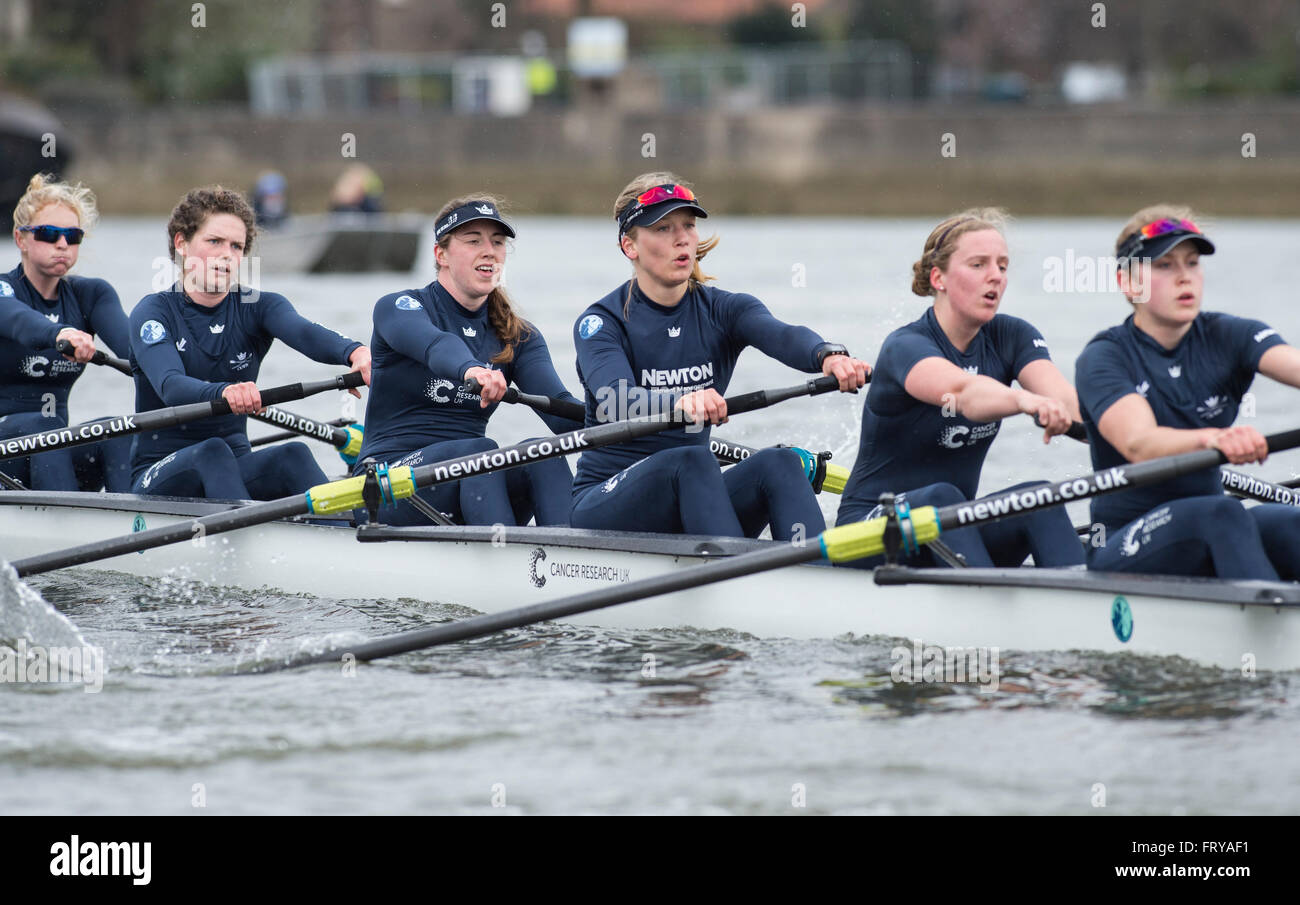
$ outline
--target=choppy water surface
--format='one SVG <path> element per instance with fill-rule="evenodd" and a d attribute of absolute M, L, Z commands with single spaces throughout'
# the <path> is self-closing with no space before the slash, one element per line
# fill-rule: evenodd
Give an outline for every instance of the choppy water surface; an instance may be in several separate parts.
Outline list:
<path fill-rule="evenodd" d="M 801 641 L 686 629 L 622 632 L 549 624 L 361 666 L 351 678 L 333 666 L 258 676 L 225 676 L 227 669 L 461 617 L 471 612 L 437 597 L 434 575 L 428 601 L 332 599 L 240 591 L 88 571 L 0 581 L 0 653 L 25 644 L 102 646 L 109 671 L 98 694 L 65 686 L 0 684 L 0 813 L 193 813 L 199 796 L 210 813 L 1098 813 L 1293 813 L 1300 808 L 1296 673 L 1243 675 L 1177 660 L 1081 653 L 1001 652 L 998 690 L 956 683 L 906 685 L 890 681 L 896 638 L 847 638 Z M 929 225 L 921 222 L 737 220 L 711 218 L 725 241 L 708 263 L 724 287 L 754 291 L 784 319 L 806 322 L 871 360 L 886 332 L 920 314 L 923 303 L 906 293 L 911 261 Z M 547 336 L 562 377 L 576 387 L 570 326 L 577 311 L 625 278 L 604 221 L 524 219 L 507 278 L 520 304 Z M 1024 221 L 1011 230 L 1012 282 L 1002 310 L 1026 317 L 1042 329 L 1067 377 L 1085 339 L 1125 314 L 1117 295 L 1045 292 L 1043 263 L 1054 256 L 1104 254 L 1115 226 L 1106 221 Z M 1214 229 L 1221 253 L 1207 260 L 1207 308 L 1258 316 L 1292 338 L 1300 324 L 1284 298 L 1286 253 L 1300 238 L 1300 223 L 1240 223 Z M 717 433 L 745 443 L 801 442 L 850 463 L 855 452 L 860 398 L 823 396 L 739 418 Z M 387 291 L 428 282 L 415 274 L 262 279 L 328 325 L 365 337 L 372 301 Z M 108 221 L 87 241 L 79 272 L 112 279 L 129 309 L 149 288 L 152 271 L 138 250 L 161 246 L 159 221 Z M 1009 422 L 992 450 L 982 489 L 1088 470 L 1083 448 L 1058 439 L 1045 448 L 1028 424 Z M 108 372 L 82 378 L 71 401 L 77 419 L 131 409 L 128 381 Z M 1295 395 L 1259 381 L 1254 423 L 1266 432 L 1294 426 Z M 263 370 L 263 385 L 326 375 L 333 371 L 277 346 Z M 798 382 L 784 367 L 752 351 L 743 358 L 733 391 Z M 533 414 L 515 411 L 494 419 L 494 437 L 508 443 L 538 429 Z M 325 419 L 338 413 L 339 399 L 321 396 L 294 408 Z M 1297 474 L 1297 466 L 1281 455 L 1255 472 L 1277 480 Z M 790 285 L 799 264 L 807 286 Z"/>

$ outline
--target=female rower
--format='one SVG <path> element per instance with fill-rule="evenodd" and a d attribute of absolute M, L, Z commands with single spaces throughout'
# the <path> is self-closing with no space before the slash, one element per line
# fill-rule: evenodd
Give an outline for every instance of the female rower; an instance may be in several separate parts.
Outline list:
<path fill-rule="evenodd" d="M 838 525 L 872 517 L 881 492 L 903 492 L 910 507 L 947 505 L 975 498 L 983 462 L 1004 418 L 1019 414 L 1033 415 L 1044 428 L 1044 442 L 1067 430 L 1079 412 L 1074 390 L 1052 362 L 1040 332 L 1024 320 L 997 312 L 1007 284 L 1008 250 L 1001 229 L 1006 214 L 996 209 L 972 209 L 945 219 L 932 230 L 913 269 L 912 293 L 935 298 L 921 318 L 890 333 L 882 346 L 864 408 L 859 451 L 838 512 Z M 974 567 L 1019 566 L 1031 552 L 1038 567 L 1083 564 L 1083 549 L 1063 507 L 979 527 L 944 532 L 942 540 Z M 928 549 L 913 557 L 919 563 L 934 562 Z M 869 568 L 880 561 L 875 558 L 855 564 Z"/>
<path fill-rule="evenodd" d="M 501 214 L 501 201 L 482 193 L 451 199 L 435 219 L 436 283 L 388 294 L 376 303 L 373 314 L 374 390 L 367 403 L 365 435 L 356 473 L 363 472 L 365 459 L 411 466 L 498 448 L 486 435 L 487 424 L 512 381 L 524 392 L 577 401 L 558 378 L 543 335 L 515 312 L 502 280 L 508 241 L 517 234 Z M 422 489 L 418 496 L 458 523 L 520 525 L 535 517 L 537 525 L 567 525 L 573 475 L 562 458 Z M 400 504 L 381 508 L 381 521 L 398 525 L 428 523 L 414 507 Z M 581 424 L 556 415 L 538 413 L 555 433 L 581 428 Z M 477 393 L 459 390 L 460 384 L 473 378 L 481 388 Z"/>
<path fill-rule="evenodd" d="M 1294 387 L 1300 387 L 1300 353 L 1264 322 L 1201 310 L 1203 285 L 1200 257 L 1216 251 L 1187 207 L 1163 204 L 1139 210 L 1122 228 L 1116 244 L 1119 285 L 1134 309 L 1124 322 L 1093 337 L 1076 364 L 1076 380 L 1095 470 L 1206 448 L 1217 448 L 1234 464 L 1265 461 L 1267 441 L 1253 426 L 1232 426 L 1241 400 L 1257 372 Z M 1097 497 L 1092 503 L 1092 520 L 1105 528 L 1105 545 L 1089 551 L 1090 569 L 1260 579 L 1300 578 L 1300 510 L 1276 503 L 1248 508 L 1225 494 L 1216 467 L 1153 485 Z"/>
<path fill-rule="evenodd" d="M 176 287 L 144 297 L 130 316 L 132 357 L 136 375 L 136 406 L 138 411 L 219 399 L 227 400 L 233 413 L 138 435 L 133 450 L 133 490 L 138 493 L 232 499 L 273 499 L 301 492 L 327 480 L 309 449 L 299 441 L 252 452 L 246 433 L 246 415 L 263 409 L 255 382 L 263 358 L 277 337 L 313 360 L 335 364 L 349 364 L 369 382 L 370 357 L 368 347 L 300 316 L 284 296 L 238 285 L 239 267 L 256 234 L 253 211 L 240 194 L 217 186 L 192 190 L 175 206 L 168 224 L 169 251 L 178 257 L 183 276 Z"/>
<path fill-rule="evenodd" d="M 129 354 L 129 329 L 116 291 L 103 279 L 69 276 L 69 271 L 76 265 L 82 238 L 97 218 L 95 197 L 87 187 L 50 180 L 39 174 L 33 177 L 14 211 L 14 239 L 20 253 L 20 265 L 0 278 L 0 439 L 67 426 L 69 391 L 95 352 L 94 335 L 101 335 L 116 354 Z M 130 438 L 117 438 L 75 448 L 6 461 L 0 467 L 9 475 L 35 489 L 69 491 L 107 489 L 112 492 L 130 491 Z M 73 345 L 73 361 L 54 348 L 64 339 Z"/>
<path fill-rule="evenodd" d="M 699 262 L 718 243 L 716 238 L 700 242 L 695 218 L 708 216 L 690 188 L 671 172 L 638 175 L 619 194 L 614 207 L 620 249 L 633 265 L 633 278 L 585 310 L 574 324 L 579 376 L 586 390 L 588 424 L 676 408 L 696 423 L 629 442 L 582 453 L 574 486 L 573 527 L 755 537 L 768 525 L 775 540 L 812 537 L 824 529 L 824 520 L 798 454 L 788 449 L 764 449 L 722 474 L 709 450 L 707 427 L 727 420 L 725 393 L 741 350 L 751 345 L 795 369 L 837 377 L 842 391 L 851 392 L 864 385 L 869 367 L 807 328 L 781 323 L 754 296 L 708 287 Z"/>

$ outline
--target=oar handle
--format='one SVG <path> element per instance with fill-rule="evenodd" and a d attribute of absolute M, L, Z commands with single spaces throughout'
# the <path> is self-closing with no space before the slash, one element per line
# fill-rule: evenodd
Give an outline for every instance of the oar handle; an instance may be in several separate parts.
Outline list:
<path fill-rule="evenodd" d="M 259 393 L 263 406 L 267 406 L 303 398 L 307 396 L 333 389 L 344 390 L 361 386 L 365 380 L 360 372 L 354 371 L 325 380 L 292 384 L 269 388 Z M 229 404 L 223 399 L 212 401 L 213 415 L 229 414 L 230 410 Z"/>
<path fill-rule="evenodd" d="M 838 389 L 839 383 L 837 378 L 828 376 L 808 380 L 806 384 L 781 389 L 761 390 L 732 397 L 726 400 L 728 415 L 739 414 L 759 409 L 789 399 L 807 395 L 818 395 Z"/>
<path fill-rule="evenodd" d="M 541 412 L 557 415 L 580 423 L 585 420 L 585 407 L 579 402 L 541 395 L 525 394 L 512 386 L 507 389 L 502 401 L 511 404 L 522 404 Z M 482 386 L 476 378 L 469 378 L 458 388 L 458 392 L 462 392 L 468 395 L 478 395 Z"/>
<path fill-rule="evenodd" d="M 1085 443 L 1089 442 L 1085 426 L 1080 421 L 1072 421 L 1070 427 L 1064 432 L 1064 436 Z M 1045 426 L 1035 414 L 1034 419 L 1035 425 L 1040 428 L 1045 428 Z"/>
<path fill-rule="evenodd" d="M 89 363 L 103 366 L 107 366 L 120 372 L 127 376 L 132 376 L 132 371 L 130 365 L 127 361 L 109 356 L 102 350 L 96 350 Z M 59 352 L 66 355 L 73 355 L 76 349 L 70 341 L 63 339 L 56 342 L 56 347 Z"/>

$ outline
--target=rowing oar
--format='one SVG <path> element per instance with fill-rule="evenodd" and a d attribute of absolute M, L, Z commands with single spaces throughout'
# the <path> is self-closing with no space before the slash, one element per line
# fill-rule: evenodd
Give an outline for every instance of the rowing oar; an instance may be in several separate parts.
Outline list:
<path fill-rule="evenodd" d="M 623 603 L 684 590 L 823 558 L 840 563 L 931 543 L 945 529 L 974 526 L 1070 502 L 1163 481 L 1191 472 L 1215 466 L 1227 460 L 1218 450 L 1209 449 L 1121 466 L 1039 488 L 1005 492 L 940 508 L 926 507 L 911 511 L 902 503 L 893 515 L 827 529 L 814 541 L 802 545 L 782 544 L 618 586 L 497 613 L 483 615 L 312 654 L 298 656 L 281 663 L 242 668 L 239 673 L 263 673 L 314 664 L 372 660 L 482 636 L 543 621 L 559 619 Z M 1299 429 L 1268 436 L 1270 452 L 1300 447 Z"/>
<path fill-rule="evenodd" d="M 224 398 L 211 401 L 170 407 L 127 415 L 99 419 L 81 424 L 34 433 L 0 441 L 0 460 L 9 459 L 78 446 L 150 430 L 158 430 L 209 417 L 231 414 L 229 403 Z M 267 404 L 295 400 L 326 391 L 360 386 L 363 381 L 360 372 L 350 372 L 327 380 L 289 384 L 260 391 L 261 400 Z"/>
<path fill-rule="evenodd" d="M 299 436 L 304 436 L 331 444 L 346 464 L 355 465 L 364 438 L 363 428 L 346 419 L 337 419 L 331 422 L 322 422 L 269 406 L 263 412 L 250 416 L 260 421 L 288 429 L 283 432 L 259 438 L 250 442 L 251 447 Z"/>
<path fill-rule="evenodd" d="M 1300 506 L 1300 494 L 1293 493 L 1292 489 L 1300 485 L 1300 478 L 1280 483 L 1269 482 L 1232 469 L 1225 468 L 1220 470 L 1221 483 L 1226 491 L 1240 497 L 1247 497 L 1264 503 L 1279 503 Z M 1088 442 L 1086 431 L 1083 425 L 1075 421 L 1065 435 L 1084 442 Z M 1076 531 L 1081 534 L 1089 532 L 1093 526 L 1077 526 Z"/>
<path fill-rule="evenodd" d="M 799 455 L 805 474 L 816 493 L 826 491 L 837 494 L 842 493 L 850 475 L 850 470 L 842 466 L 830 464 L 831 452 L 814 453 L 802 448 L 789 446 L 776 447 L 790 449 Z M 758 449 L 710 437 L 710 452 L 721 462 L 727 464 L 738 464 L 759 451 Z"/>
<path fill-rule="evenodd" d="M 1247 497 L 1266 503 L 1278 503 L 1300 506 L 1300 495 L 1290 489 L 1296 485 L 1289 483 L 1273 483 L 1232 469 L 1222 468 L 1220 472 L 1221 483 L 1225 490 L 1237 496 Z"/>
<path fill-rule="evenodd" d="M 601 446 L 623 443 L 683 425 L 685 420 L 679 410 L 653 418 L 619 421 L 420 466 L 372 466 L 366 474 L 313 487 L 305 493 L 234 509 L 170 525 L 11 562 L 20 577 L 87 563 L 188 540 L 195 536 L 216 534 L 300 515 L 324 515 L 378 507 L 379 503 L 408 498 L 422 488 L 572 454 Z M 741 394 L 726 401 L 729 414 L 739 414 L 760 409 L 792 398 L 829 392 L 838 388 L 837 379 L 823 376 L 792 387 Z M 12 441 L 0 441 L 0 448 Z M 359 372 L 351 372 L 360 381 Z"/>
<path fill-rule="evenodd" d="M 132 376 L 132 369 L 128 361 L 108 356 L 104 351 L 97 349 L 90 360 L 92 364 L 104 366 L 117 370 L 127 376 Z M 58 351 L 66 355 L 72 355 L 76 349 L 69 340 L 60 340 L 55 344 Z"/>

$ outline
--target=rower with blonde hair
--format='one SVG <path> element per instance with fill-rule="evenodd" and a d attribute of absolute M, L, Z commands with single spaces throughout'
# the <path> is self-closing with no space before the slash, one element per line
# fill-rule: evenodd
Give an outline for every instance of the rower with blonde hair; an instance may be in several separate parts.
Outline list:
<path fill-rule="evenodd" d="M 97 219 L 95 196 L 83 184 L 72 185 L 37 174 L 15 208 L 13 238 L 22 259 L 17 267 L 0 277 L 0 439 L 68 425 L 68 394 L 95 352 L 94 336 L 102 336 L 113 352 L 122 357 L 129 355 L 129 328 L 117 292 L 103 279 L 72 276 L 83 238 Z M 4 472 L 36 489 L 129 491 L 131 438 L 117 438 L 69 450 L 49 452 L 3 463 Z M 55 346 L 63 340 L 71 344 L 71 355 L 62 354 Z"/>
<path fill-rule="evenodd" d="M 808 328 L 780 322 L 755 296 L 716 289 L 701 269 L 702 258 L 718 243 L 716 238 L 700 241 L 695 218 L 708 216 L 689 185 L 671 172 L 653 172 L 636 177 L 618 194 L 614 207 L 620 251 L 632 263 L 633 277 L 584 311 L 573 328 L 580 376 L 586 391 L 588 425 L 656 411 L 679 410 L 695 423 L 630 442 L 583 452 L 578 462 L 572 517 L 573 527 L 757 537 L 766 526 L 778 541 L 817 535 L 825 523 L 799 454 L 790 449 L 763 449 L 722 474 L 710 451 L 708 426 L 727 420 L 725 393 L 741 352 L 749 345 L 797 370 L 837 377 L 841 391 L 852 392 L 864 385 L 870 367 Z"/>
<path fill-rule="evenodd" d="M 1020 414 L 1032 415 L 1044 428 L 1043 442 L 1067 430 L 1079 414 L 1075 392 L 1051 360 L 1045 339 L 1029 322 L 1000 312 L 1010 260 L 1002 229 L 1007 216 L 999 209 L 979 208 L 952 215 L 933 227 L 913 268 L 912 293 L 934 299 L 921 318 L 892 332 L 883 343 L 864 405 L 858 456 L 841 498 L 839 525 L 877 515 L 877 498 L 886 491 L 900 496 L 911 508 L 951 504 L 976 497 L 983 463 L 1004 419 Z M 946 532 L 942 539 L 971 566 L 1019 566 L 1031 552 L 1037 566 L 1080 565 L 1085 555 L 1063 507 L 982 526 Z M 928 548 L 911 556 L 919 564 L 934 563 Z M 879 558 L 855 562 L 857 567 L 872 567 Z"/>

